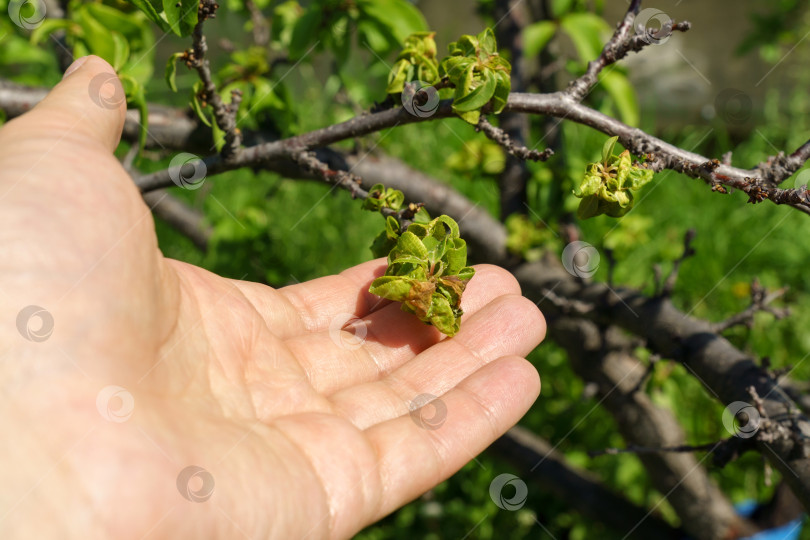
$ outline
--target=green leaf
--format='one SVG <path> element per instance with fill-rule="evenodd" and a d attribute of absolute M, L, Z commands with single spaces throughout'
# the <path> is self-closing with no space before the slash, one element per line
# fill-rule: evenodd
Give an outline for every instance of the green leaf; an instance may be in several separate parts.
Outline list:
<path fill-rule="evenodd" d="M 395 211 L 399 210 L 404 202 L 404 196 L 403 192 L 391 188 L 386 196 L 385 202 L 387 207 Z"/>
<path fill-rule="evenodd" d="M 546 20 L 534 23 L 525 27 L 523 31 L 524 51 L 524 55 L 529 58 L 533 58 L 542 51 L 553 37 L 557 29 L 556 22 Z"/>
<path fill-rule="evenodd" d="M 632 160 L 629 151 L 625 150 L 620 154 L 619 158 L 616 162 L 617 171 L 616 182 L 618 188 L 620 189 L 624 188 L 627 177 L 632 165 Z"/>
<path fill-rule="evenodd" d="M 81 27 L 82 32 L 81 34 L 82 40 L 88 47 L 90 53 L 100 56 L 110 64 L 114 64 L 116 57 L 116 46 L 110 30 L 94 18 L 88 9 L 88 5 L 83 5 L 73 13 L 74 21 Z"/>
<path fill-rule="evenodd" d="M 497 114 L 501 112 L 506 106 L 511 89 L 511 82 L 510 73 L 499 70 L 495 72 L 496 85 L 495 90 L 491 101 L 493 113 Z"/>
<path fill-rule="evenodd" d="M 600 74 L 599 82 L 609 95 L 613 101 L 623 122 L 633 127 L 637 127 L 640 121 L 639 112 L 639 106 L 635 90 L 628 80 L 626 76 L 615 70 Z"/>
<path fill-rule="evenodd" d="M 473 68 L 476 62 L 474 58 L 472 58 L 461 56 L 452 56 L 443 59 L 440 65 L 439 72 L 439 76 L 446 76 L 455 84 L 466 76 L 466 72 Z"/>
<path fill-rule="evenodd" d="M 446 274 L 451 275 L 456 275 L 466 266 L 467 254 L 466 242 L 462 241 L 463 242 L 447 250 L 447 266 L 445 270 Z"/>
<path fill-rule="evenodd" d="M 600 214 L 599 208 L 600 198 L 596 195 L 590 195 L 584 197 L 580 202 L 577 211 L 577 215 L 579 219 L 587 219 Z"/>
<path fill-rule="evenodd" d="M 413 33 L 427 30 L 427 24 L 421 12 L 407 0 L 357 0 L 357 7 L 366 17 L 376 20 L 388 28 L 399 43 L 403 43 Z"/>
<path fill-rule="evenodd" d="M 31 32 L 30 41 L 32 44 L 37 45 L 44 39 L 52 33 L 60 30 L 64 30 L 69 34 L 74 33 L 77 27 L 72 21 L 64 19 L 59 19 L 45 18 L 40 24 L 40 25 Z"/>
<path fill-rule="evenodd" d="M 480 48 L 488 55 L 492 55 L 497 54 L 497 46 L 496 39 L 494 33 L 491 28 L 488 27 L 477 36 Z"/>
<path fill-rule="evenodd" d="M 459 232 L 458 224 L 449 216 L 441 216 L 425 224 L 413 223 L 396 241 L 396 245 L 390 252 L 388 258 L 389 265 L 384 276 L 375 280 L 369 290 L 374 294 L 402 302 L 402 309 L 419 317 L 422 321 L 433 325 L 448 335 L 454 335 L 458 330 L 462 313 L 460 306 L 461 297 L 467 283 L 474 275 L 474 270 L 466 265 L 466 242 L 458 236 Z M 390 215 L 386 222 L 386 238 L 395 237 L 398 224 Z M 380 234 L 375 241 L 378 248 L 385 244 Z M 378 192 L 382 186 L 374 186 L 371 191 Z"/>
<path fill-rule="evenodd" d="M 574 0 L 551 0 L 551 10 L 552 16 L 558 18 L 567 13 L 573 8 Z"/>
<path fill-rule="evenodd" d="M 264 77 L 256 77 L 252 79 L 254 91 L 250 105 L 253 113 L 268 109 L 279 110 L 284 110 L 288 107 L 281 96 L 276 92 L 276 88 L 280 88 L 279 83 L 274 83 Z"/>
<path fill-rule="evenodd" d="M 587 62 L 598 57 L 602 50 L 604 41 L 612 32 L 608 24 L 600 17 L 592 13 L 571 13 L 561 18 L 560 25 L 573 42 L 581 61 Z"/>
<path fill-rule="evenodd" d="M 431 218 L 429 214 L 426 209 L 423 207 L 418 210 L 413 219 L 414 224 L 425 224 L 430 222 Z"/>
<path fill-rule="evenodd" d="M 412 284 L 409 279 L 398 276 L 382 276 L 374 280 L 370 287 L 369 292 L 383 298 L 395 301 L 403 301 L 407 299 L 411 289 Z"/>
<path fill-rule="evenodd" d="M 428 252 L 425 246 L 419 238 L 410 229 L 405 231 L 399 238 L 395 249 L 391 253 L 389 257 L 389 262 L 395 261 L 398 256 L 403 255 L 412 256 L 422 261 L 426 262 L 428 257 Z"/>
<path fill-rule="evenodd" d="M 615 202 L 610 202 L 602 201 L 602 209 L 605 214 L 611 217 L 621 217 L 627 214 L 632 209 L 633 203 L 633 197 L 632 192 L 626 191 L 617 192 L 620 194 L 620 198 Z"/>
<path fill-rule="evenodd" d="M 175 53 L 170 56 L 167 62 L 165 70 L 165 80 L 170 89 L 174 92 L 178 91 L 176 84 L 176 63 L 179 58 L 183 57 L 185 53 Z"/>
<path fill-rule="evenodd" d="M 494 94 L 497 82 L 491 69 L 484 69 L 480 74 L 480 79 L 476 80 L 471 83 L 470 88 L 456 89 L 456 97 L 453 102 L 453 109 L 457 112 L 468 112 L 479 109 L 488 103 Z"/>
<path fill-rule="evenodd" d="M 460 326 L 459 321 L 450 305 L 449 301 L 443 296 L 435 293 L 432 298 L 431 310 L 429 316 L 429 322 L 440 331 L 450 337 L 454 336 L 458 331 Z"/>
<path fill-rule="evenodd" d="M 120 33 L 130 40 L 143 34 L 143 25 L 144 21 L 143 17 L 136 14 L 126 13 L 107 5 L 98 3 L 88 3 L 84 7 L 96 20 L 107 28 Z"/>
<path fill-rule="evenodd" d="M 628 176 L 628 180 L 629 182 L 628 187 L 633 190 L 637 190 L 652 180 L 654 174 L 653 170 L 635 166 L 630 169 Z"/>
<path fill-rule="evenodd" d="M 406 39 L 402 50 L 389 74 L 388 80 L 387 93 L 402 93 L 405 83 L 416 80 L 425 83 L 434 84 L 440 79 L 438 62 L 435 57 L 436 53 L 436 46 L 433 32 L 418 32 L 411 35 Z"/>
<path fill-rule="evenodd" d="M 111 64 L 116 71 L 120 71 L 126 61 L 129 57 L 130 51 L 128 42 L 119 32 L 111 32 L 111 35 L 114 47 L 114 55 Z"/>
<path fill-rule="evenodd" d="M 181 37 L 190 35 L 198 21 L 198 16 L 199 0 L 162 0 L 163 10 L 171 31 Z"/>
<path fill-rule="evenodd" d="M 396 244 L 396 241 L 389 238 L 385 231 L 383 231 L 376 236 L 371 245 L 370 248 L 374 257 L 378 258 L 386 256 Z"/>
<path fill-rule="evenodd" d="M 618 136 L 614 136 L 606 140 L 603 145 L 602 152 L 602 163 L 607 164 L 612 161 L 613 151 L 618 140 Z"/>
<path fill-rule="evenodd" d="M 389 73 L 388 82 L 386 89 L 386 93 L 391 94 L 401 93 L 404 89 L 404 84 L 413 77 L 413 64 L 406 59 L 402 59 L 395 63 L 395 64 Z"/>
<path fill-rule="evenodd" d="M 467 282 L 475 275 L 475 270 L 471 267 L 464 267 L 459 271 L 458 275 L 459 279 L 463 280 L 463 281 Z"/>
<path fill-rule="evenodd" d="M 322 21 L 322 11 L 319 6 L 315 5 L 307 10 L 296 22 L 292 32 L 288 53 L 292 59 L 299 59 L 309 50 L 310 44 L 317 35 Z"/>
<path fill-rule="evenodd" d="M 462 35 L 457 42 L 450 43 L 448 47 L 451 56 L 457 55 L 470 57 L 471 56 L 476 56 L 476 53 L 480 46 L 478 38 L 471 35 Z"/>
<path fill-rule="evenodd" d="M 363 18 L 357 21 L 357 30 L 359 37 L 358 42 L 367 46 L 373 51 L 386 52 L 392 45 L 392 41 L 393 37 L 389 28 L 384 26 L 375 19 Z"/>
<path fill-rule="evenodd" d="M 392 216 L 386 216 L 386 222 L 385 231 L 388 236 L 394 238 L 394 239 L 398 238 L 400 231 L 400 226 L 398 221 Z"/>
<path fill-rule="evenodd" d="M 396 245 L 399 235 L 400 225 L 393 216 L 387 216 L 385 229 L 375 238 L 371 246 L 371 249 L 374 256 L 378 258 L 387 255 Z"/>
<path fill-rule="evenodd" d="M 433 220 L 434 228 L 436 228 L 440 225 L 445 226 L 449 230 L 448 234 L 453 238 L 458 238 L 460 234 L 460 230 L 457 222 L 450 217 L 446 215 L 442 215 Z"/>
<path fill-rule="evenodd" d="M 282 49 L 288 49 L 292 32 L 296 22 L 303 11 L 299 3 L 295 0 L 288 0 L 281 3 L 273 9 L 272 26 L 272 34 L 274 41 L 278 43 Z"/>
<path fill-rule="evenodd" d="M 164 31 L 169 31 L 170 27 L 164 18 L 160 16 L 159 12 L 153 4 L 147 0 L 130 0 L 133 4 L 143 12 L 147 17 L 158 25 Z"/>
<path fill-rule="evenodd" d="M 575 189 L 574 194 L 580 198 L 598 194 L 602 185 L 602 177 L 597 174 L 586 174 L 579 188 Z"/>
<path fill-rule="evenodd" d="M 128 104 L 135 106 L 139 112 L 140 125 L 138 143 L 139 151 L 142 152 L 145 147 L 146 140 L 148 132 L 148 109 L 143 85 L 139 81 L 125 74 L 118 74 L 125 92 Z"/>

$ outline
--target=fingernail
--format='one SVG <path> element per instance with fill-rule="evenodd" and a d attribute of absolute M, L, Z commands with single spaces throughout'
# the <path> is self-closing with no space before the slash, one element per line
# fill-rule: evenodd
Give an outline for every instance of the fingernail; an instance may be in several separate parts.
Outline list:
<path fill-rule="evenodd" d="M 64 79 L 77 70 L 85 63 L 89 56 L 84 56 L 77 59 L 68 67 L 64 73 L 63 78 Z"/>

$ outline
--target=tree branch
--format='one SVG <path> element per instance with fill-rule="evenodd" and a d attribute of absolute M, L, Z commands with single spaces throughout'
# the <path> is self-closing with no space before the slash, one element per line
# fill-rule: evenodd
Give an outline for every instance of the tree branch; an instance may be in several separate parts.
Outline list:
<path fill-rule="evenodd" d="M 524 146 L 530 134 L 530 121 L 526 115 L 504 112 L 499 119 L 500 128 L 495 128 L 481 115 L 485 127 L 491 126 L 491 130 L 483 129 L 486 136 L 503 146 L 507 153 L 503 170 L 498 174 L 497 181 L 499 190 L 500 216 L 502 221 L 514 213 L 527 214 L 527 186 L 531 174 L 525 162 L 525 158 L 518 157 L 515 151 L 519 149 L 525 154 L 528 150 Z M 510 75 L 512 91 L 527 91 L 524 71 L 523 50 L 523 30 L 531 19 L 528 12 L 528 6 L 521 0 L 496 0 L 492 5 L 493 19 L 499 22 L 493 27 L 501 55 L 507 55 L 513 67 Z M 482 129 L 480 122 L 476 130 Z"/>
<path fill-rule="evenodd" d="M 522 160 L 541 161 L 545 161 L 555 153 L 551 148 L 542 151 L 530 149 L 522 145 L 518 144 L 502 129 L 491 124 L 486 117 L 482 115 L 476 127 L 476 131 L 482 131 L 488 138 L 497 143 L 510 155 Z"/>
<path fill-rule="evenodd" d="M 511 93 L 505 110 L 560 117 L 586 125 L 610 135 L 616 135 L 624 146 L 636 155 L 654 154 L 653 170 L 669 169 L 702 179 L 712 186 L 721 185 L 744 190 L 749 196 L 749 201 L 756 202 L 767 199 L 777 204 L 788 204 L 810 214 L 810 191 L 782 190 L 775 185 L 797 170 L 803 164 L 802 157 L 809 152 L 804 146 L 788 157 L 781 153 L 753 170 L 739 169 L 679 148 L 581 104 L 573 102 L 562 93 L 548 94 L 529 94 Z M 240 154 L 227 162 L 217 155 L 204 160 L 210 175 L 242 167 L 259 165 L 273 160 L 286 159 L 300 151 L 327 146 L 336 142 L 361 136 L 396 126 L 452 116 L 451 100 L 441 102 L 433 116 L 424 118 L 412 115 L 402 107 L 359 116 L 345 122 L 286 139 L 254 145 L 243 149 Z M 137 178 L 136 182 L 143 192 L 170 186 L 172 177 L 165 170 Z M 754 178 L 758 173 L 762 178 Z"/>
<path fill-rule="evenodd" d="M 810 191 L 794 189 L 782 190 L 776 186 L 798 170 L 810 156 L 810 140 L 788 156 L 781 152 L 753 169 L 740 169 L 677 147 L 572 100 L 562 92 L 548 94 L 511 93 L 505 110 L 564 118 L 593 128 L 611 136 L 618 136 L 622 145 L 636 155 L 654 154 L 653 169 L 657 171 L 668 169 L 701 179 L 718 191 L 727 192 L 727 188 L 741 189 L 749 196 L 749 202 L 759 202 L 767 199 L 777 204 L 787 204 L 810 215 Z M 322 147 L 396 126 L 453 116 L 450 99 L 441 102 L 433 116 L 423 118 L 412 115 L 400 107 L 363 115 L 347 121 L 287 139 L 261 143 L 244 148 L 240 153 L 227 161 L 216 155 L 204 159 L 209 176 L 242 167 L 265 165 L 271 161 L 288 159 L 296 152 Z M 19 86 L 2 83 L 0 87 L 0 107 L 8 112 L 10 117 L 20 114 L 32 106 L 44 96 L 44 90 L 20 91 Z M 168 169 L 136 178 L 136 183 L 144 192 L 173 185 Z M 171 130 L 170 136 L 175 141 L 191 138 L 197 123 L 188 122 L 184 130 Z M 159 136 L 153 132 L 153 139 L 160 140 Z M 125 133 L 130 133 L 129 123 Z"/>
<path fill-rule="evenodd" d="M 270 29 L 267 20 L 260 9 L 253 0 L 245 0 L 245 6 L 250 14 L 252 28 L 251 28 L 253 40 L 256 45 L 260 47 L 267 47 L 270 40 Z"/>
<path fill-rule="evenodd" d="M 682 255 L 674 261 L 672 270 L 666 279 L 662 282 L 660 290 L 657 294 L 660 296 L 671 296 L 675 286 L 681 266 L 685 260 L 694 255 L 696 251 L 691 247 L 696 233 L 695 229 L 688 229 L 684 236 L 684 247 Z"/>
<path fill-rule="evenodd" d="M 144 195 L 144 199 L 154 215 L 163 220 L 191 240 L 197 248 L 204 252 L 206 251 L 212 234 L 212 229 L 205 221 L 205 216 L 200 212 L 193 209 L 180 200 L 164 190 L 158 190 Z"/>
<path fill-rule="evenodd" d="M 217 125 L 225 134 L 225 143 L 222 149 L 222 156 L 225 161 L 230 161 L 237 157 L 241 143 L 241 134 L 236 124 L 236 115 L 241 99 L 241 92 L 234 90 L 232 94 L 232 100 L 230 104 L 225 104 L 218 92 L 211 73 L 209 62 L 206 57 L 207 49 L 207 42 L 203 32 L 203 26 L 206 20 L 215 16 L 218 5 L 214 0 L 201 0 L 199 7 L 198 21 L 193 31 L 193 45 L 191 50 L 185 52 L 186 65 L 196 70 L 203 85 L 203 91 L 202 100 L 211 103 Z"/>
<path fill-rule="evenodd" d="M 598 383 L 599 402 L 615 418 L 617 427 L 628 444 L 646 447 L 668 447 L 684 444 L 685 436 L 680 425 L 670 411 L 655 406 L 647 395 L 635 391 L 646 371 L 641 363 L 631 355 L 633 342 L 616 329 L 601 330 L 593 321 L 564 317 L 549 326 L 550 336 L 565 348 L 573 368 L 583 380 Z M 756 532 L 756 528 L 738 517 L 731 503 L 710 479 L 693 454 L 656 452 L 638 455 L 656 489 L 664 494 L 681 519 L 682 526 L 691 537 L 702 539 L 718 539 L 731 538 Z M 721 443 L 713 443 L 711 451 Z"/>
<path fill-rule="evenodd" d="M 523 428 L 518 426 L 511 429 L 491 445 L 488 451 L 508 461 L 520 471 L 520 476 L 543 490 L 551 493 L 567 505 L 588 518 L 598 521 L 624 534 L 631 530 L 635 538 L 654 538 L 661 540 L 682 538 L 682 533 L 671 526 L 655 513 L 635 505 L 620 495 L 603 486 L 593 474 L 583 470 L 579 470 L 567 463 L 563 455 L 556 451 L 552 445 Z"/>
<path fill-rule="evenodd" d="M 605 45 L 599 57 L 588 64 L 585 74 L 571 82 L 565 92 L 571 99 L 578 102 L 582 101 L 598 81 L 598 75 L 606 67 L 622 59 L 630 52 L 639 52 L 646 46 L 657 43 L 662 39 L 669 37 L 674 30 L 684 32 L 690 30 L 690 23 L 686 22 L 674 23 L 670 20 L 668 24 L 664 24 L 656 33 L 652 31 L 639 26 L 634 29 L 633 24 L 641 6 L 641 0 L 633 0 L 630 5 L 624 18 L 618 25 L 612 37 Z"/>
<path fill-rule="evenodd" d="M 745 310 L 730 317 L 724 321 L 717 323 L 713 325 L 714 331 L 719 334 L 734 326 L 743 325 L 751 329 L 754 322 L 754 315 L 758 312 L 764 311 L 770 313 L 778 320 L 783 318 L 789 316 L 790 312 L 788 308 L 775 308 L 770 305 L 773 301 L 783 296 L 787 290 L 785 287 L 769 293 L 756 278 L 751 285 L 751 303 Z"/>
<path fill-rule="evenodd" d="M 432 215 L 448 214 L 458 222 L 463 236 L 467 241 L 471 260 L 509 266 L 517 261 L 510 256 L 506 249 L 507 234 L 503 226 L 483 208 L 472 202 L 448 185 L 409 166 L 397 159 L 385 156 L 367 156 L 362 158 L 354 155 L 349 155 L 345 157 L 347 167 L 362 178 L 363 186 L 366 190 L 378 182 L 406 193 L 406 200 L 421 201 Z"/>
<path fill-rule="evenodd" d="M 762 406 L 767 416 L 786 426 L 795 437 L 770 441 L 758 438 L 759 432 L 753 437 L 759 450 L 782 474 L 804 506 L 810 509 L 810 462 L 807 458 L 810 448 L 801 433 L 810 433 L 810 421 L 799 413 L 794 403 L 778 385 L 777 381 L 755 363 L 753 359 L 714 332 L 712 323 L 692 318 L 675 308 L 668 299 L 661 297 L 648 298 L 635 291 L 624 289 L 608 289 L 604 284 L 592 283 L 586 284 L 567 273 L 555 259 L 548 258 L 542 261 L 523 265 L 515 271 L 526 296 L 538 302 L 539 307 L 551 318 L 560 313 L 559 308 L 544 298 L 540 291 L 552 288 L 558 295 L 593 304 L 597 308 L 582 316 L 605 325 L 615 324 L 645 339 L 651 349 L 665 357 L 680 361 L 721 403 L 748 402 L 752 396 L 744 389 L 753 387 L 762 400 Z"/>

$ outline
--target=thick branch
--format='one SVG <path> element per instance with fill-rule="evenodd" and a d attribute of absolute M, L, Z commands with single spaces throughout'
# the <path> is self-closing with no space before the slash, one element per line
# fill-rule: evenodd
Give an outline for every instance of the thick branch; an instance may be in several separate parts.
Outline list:
<path fill-rule="evenodd" d="M 669 169 L 702 179 L 715 188 L 725 186 L 745 191 L 752 203 L 767 199 L 777 204 L 788 204 L 806 213 L 810 213 L 810 191 L 793 189 L 782 190 L 775 186 L 797 171 L 810 156 L 810 140 L 788 156 L 780 153 L 753 169 L 740 169 L 677 147 L 572 100 L 562 93 L 542 94 L 511 93 L 505 111 L 546 115 L 565 119 L 589 126 L 611 136 L 617 135 L 622 145 L 636 155 L 654 154 L 654 170 Z M 217 155 L 205 158 L 209 176 L 242 167 L 263 165 L 270 161 L 289 158 L 296 152 L 327 146 L 336 142 L 358 137 L 400 125 L 453 116 L 450 100 L 442 101 L 433 116 L 424 118 L 412 115 L 400 107 L 356 117 L 348 121 L 279 141 L 261 143 L 243 149 L 238 157 L 227 162 Z M 8 83 L 0 83 L 0 107 L 8 112 L 9 116 L 19 115 L 40 100 L 46 92 L 41 89 L 25 90 Z M 143 192 L 173 185 L 168 169 L 137 178 L 136 182 Z M 167 130 L 167 147 L 175 147 L 171 141 L 186 140 L 192 136 L 197 122 L 189 121 L 184 128 Z M 125 133 L 136 133 L 129 123 Z M 153 139 L 160 140 L 161 136 L 153 132 Z"/>
<path fill-rule="evenodd" d="M 684 444 L 685 436 L 680 425 L 670 411 L 655 406 L 647 394 L 635 391 L 646 370 L 631 354 L 633 342 L 616 330 L 603 331 L 594 323 L 586 320 L 564 317 L 550 325 L 550 336 L 566 349 L 573 368 L 583 380 L 596 382 L 601 403 L 614 417 L 618 428 L 628 445 L 640 445 L 646 447 L 668 447 Z M 721 539 L 737 537 L 743 533 L 747 536 L 756 531 L 754 527 L 737 516 L 732 505 L 712 481 L 694 455 L 687 453 L 646 453 L 639 456 L 655 488 L 665 496 L 681 519 L 684 529 L 692 537 L 700 539 Z"/>
<path fill-rule="evenodd" d="M 642 337 L 662 356 L 682 361 L 691 372 L 703 382 L 721 403 L 728 404 L 735 401 L 751 401 L 745 387 L 755 386 L 770 416 L 785 418 L 786 411 L 797 411 L 795 406 L 772 377 L 749 357 L 713 331 L 711 323 L 690 318 L 678 311 L 666 297 L 647 298 L 635 291 L 619 290 L 620 298 L 603 284 L 586 284 L 565 271 L 556 258 L 547 258 L 536 263 L 524 264 L 515 271 L 525 294 L 537 302 L 548 318 L 552 336 L 560 315 L 564 315 L 563 308 L 551 301 L 550 297 L 564 298 L 579 305 L 594 307 L 578 315 L 597 320 L 604 324 L 618 324 Z M 365 182 L 381 182 L 403 191 L 409 199 L 424 201 L 428 208 L 441 208 L 461 223 L 464 235 L 470 246 L 482 246 L 478 260 L 504 265 L 509 262 L 505 249 L 506 230 L 503 226 L 449 187 L 390 158 L 347 158 L 352 170 L 363 177 Z M 781 471 L 806 507 L 810 507 L 810 464 L 804 457 L 803 442 L 784 440 L 774 443 L 757 443 L 761 452 Z M 797 429 L 810 434 L 810 422 L 793 414 Z"/>
<path fill-rule="evenodd" d="M 749 201 L 756 202 L 767 199 L 777 204 L 790 204 L 810 214 L 810 191 L 782 190 L 775 186 L 803 165 L 802 159 L 807 152 L 804 146 L 789 157 L 781 153 L 753 170 L 735 168 L 682 149 L 571 100 L 563 94 L 530 94 L 512 93 L 505 109 L 511 112 L 521 112 L 555 116 L 590 126 L 609 135 L 617 135 L 624 146 L 636 155 L 654 154 L 654 170 L 669 169 L 702 179 L 712 185 L 722 185 L 743 190 L 749 195 Z M 361 136 L 399 125 L 452 116 L 451 102 L 445 99 L 439 106 L 433 116 L 424 118 L 412 115 L 401 107 L 356 117 L 351 120 L 287 139 L 260 144 L 243 149 L 239 156 L 227 162 L 217 156 L 206 159 L 209 175 L 246 166 L 254 166 L 274 160 L 285 159 L 300 151 L 326 146 L 339 141 Z M 167 170 L 138 178 L 136 182 L 143 191 L 169 186 L 172 182 Z"/>
<path fill-rule="evenodd" d="M 144 199 L 154 215 L 163 220 L 191 240 L 198 249 L 206 252 L 212 232 L 211 228 L 205 221 L 205 216 L 164 190 L 159 190 L 144 195 Z"/>
<path fill-rule="evenodd" d="M 566 462 L 564 456 L 558 452 L 546 441 L 534 435 L 524 428 L 514 427 L 489 447 L 489 451 L 507 460 L 520 471 L 521 478 L 553 494 L 568 506 L 589 518 L 601 522 L 623 534 L 633 531 L 631 538 L 682 539 L 682 533 L 670 526 L 659 516 L 635 505 L 602 485 L 592 473 L 574 468 Z"/>
<path fill-rule="evenodd" d="M 756 364 L 752 358 L 737 349 L 725 339 L 715 333 L 711 323 L 689 317 L 674 307 L 668 299 L 660 297 L 650 298 L 631 290 L 610 290 L 603 284 L 594 283 L 586 284 L 567 273 L 555 260 L 548 259 L 535 263 L 523 265 L 515 273 L 523 287 L 524 294 L 538 302 L 539 307 L 552 317 L 559 312 L 557 307 L 542 296 L 540 290 L 553 289 L 556 294 L 592 304 L 597 308 L 584 316 L 602 324 L 616 324 L 647 340 L 648 346 L 663 356 L 680 361 L 697 377 L 720 402 L 728 405 L 736 401 L 751 402 L 751 395 L 744 389 L 752 387 L 761 398 L 763 408 L 768 417 L 777 419 L 789 429 L 792 437 L 769 441 L 755 437 L 759 449 L 783 475 L 805 507 L 810 509 L 810 462 L 807 458 L 808 449 L 803 433 L 810 433 L 810 422 L 798 413 L 798 408 L 770 375 Z"/>

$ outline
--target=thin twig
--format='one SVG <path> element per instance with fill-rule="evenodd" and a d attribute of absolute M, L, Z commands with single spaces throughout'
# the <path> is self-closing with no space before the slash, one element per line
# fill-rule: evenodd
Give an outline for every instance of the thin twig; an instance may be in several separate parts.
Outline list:
<path fill-rule="evenodd" d="M 672 270 L 662 285 L 659 294 L 663 296 L 671 296 L 678 278 L 679 271 L 681 266 L 684 261 L 695 254 L 695 251 L 691 245 L 696 234 L 695 229 L 690 229 L 685 233 L 684 240 L 684 248 L 681 256 L 674 261 Z"/>
<path fill-rule="evenodd" d="M 583 99 L 597 82 L 599 73 L 606 67 L 624 58 L 628 53 L 641 51 L 644 47 L 658 42 L 662 39 L 668 37 L 674 31 L 684 32 L 690 30 L 690 22 L 673 23 L 671 20 L 655 33 L 647 29 L 640 27 L 634 29 L 633 24 L 641 6 L 641 0 L 633 0 L 625 16 L 618 26 L 612 37 L 605 45 L 599 57 L 588 63 L 586 73 L 571 82 L 565 92 L 567 96 L 578 102 Z"/>
<path fill-rule="evenodd" d="M 588 452 L 589 457 L 595 457 L 605 455 L 616 455 L 629 453 L 636 454 L 678 453 L 688 453 L 702 451 L 714 451 L 723 441 L 714 441 L 716 442 L 707 443 L 700 445 L 682 445 L 666 447 L 649 447 L 629 445 L 625 448 L 606 448 L 602 450 L 596 450 Z"/>
<path fill-rule="evenodd" d="M 317 158 L 314 152 L 301 151 L 291 155 L 291 159 L 303 168 L 307 172 L 329 183 L 349 191 L 353 199 L 366 199 L 372 195 L 362 187 L 362 180 L 359 176 L 347 171 L 331 169 L 327 164 Z M 402 229 L 406 229 L 418 210 L 424 206 L 422 203 L 412 203 L 404 205 L 399 211 L 384 207 L 380 211 L 383 216 L 391 216 L 397 219 Z"/>
<path fill-rule="evenodd" d="M 743 325 L 749 328 L 753 328 L 754 317 L 757 312 L 766 312 L 770 313 L 778 320 L 786 317 L 790 315 L 789 308 L 775 308 L 770 305 L 773 301 L 783 296 L 786 292 L 787 288 L 781 288 L 769 293 L 766 288 L 761 285 L 758 279 L 754 279 L 751 285 L 751 303 L 745 310 L 732 316 L 725 320 L 714 325 L 715 332 L 721 333 L 731 328 L 739 325 Z"/>
<path fill-rule="evenodd" d="M 491 124 L 486 117 L 482 115 L 475 129 L 484 133 L 488 138 L 497 143 L 502 147 L 511 155 L 523 160 L 540 161 L 545 161 L 555 153 L 550 147 L 542 151 L 530 149 L 522 145 L 518 144 L 502 129 Z"/>
<path fill-rule="evenodd" d="M 186 51 L 185 60 L 187 66 L 196 70 L 203 85 L 201 100 L 211 104 L 217 125 L 225 134 L 225 143 L 222 149 L 222 157 L 227 162 L 235 160 L 238 156 L 241 143 L 241 133 L 236 123 L 236 116 L 241 100 L 241 92 L 234 90 L 232 94 L 232 101 L 229 105 L 224 103 L 213 80 L 209 62 L 206 56 L 208 48 L 206 39 L 203 33 L 203 26 L 206 20 L 215 17 L 218 6 L 214 0 L 202 0 L 199 6 L 198 21 L 192 33 L 193 41 L 192 49 Z"/>
<path fill-rule="evenodd" d="M 249 12 L 251 17 L 252 33 L 254 43 L 260 47 L 265 47 L 268 45 L 270 38 L 270 29 L 267 20 L 253 0 L 245 0 L 245 6 Z"/>

